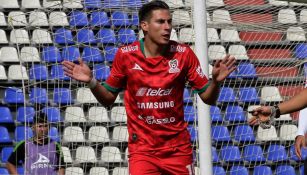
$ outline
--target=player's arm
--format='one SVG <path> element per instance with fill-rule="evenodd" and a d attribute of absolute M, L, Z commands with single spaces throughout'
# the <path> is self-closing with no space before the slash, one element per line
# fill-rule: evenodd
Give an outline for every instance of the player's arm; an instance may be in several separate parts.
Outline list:
<path fill-rule="evenodd" d="M 228 55 L 222 59 L 215 62 L 214 66 L 212 70 L 212 81 L 207 89 L 203 92 L 199 94 L 200 98 L 202 99 L 204 103 L 211 105 L 214 105 L 218 97 L 220 86 L 221 83 L 225 80 L 228 75 L 236 69 L 235 65 L 234 67 L 235 62 L 235 58 L 231 56 Z"/>
<path fill-rule="evenodd" d="M 289 100 L 279 104 L 280 113 L 282 114 L 286 114 L 301 110 L 302 109 L 306 107 L 307 107 L 307 88 L 301 92 L 293 97 Z"/>
<path fill-rule="evenodd" d="M 92 92 L 96 98 L 102 105 L 107 106 L 112 105 L 117 97 L 118 93 L 114 93 L 109 91 L 103 86 L 98 83 L 96 79 L 93 78 L 93 76 L 92 72 L 88 66 L 81 60 L 83 59 L 79 59 L 79 64 L 76 64 L 72 62 L 68 61 L 63 61 L 62 63 L 64 66 L 64 70 L 66 75 L 74 79 L 88 84 L 91 89 Z"/>
<path fill-rule="evenodd" d="M 293 97 L 289 100 L 281 103 L 276 106 L 262 106 L 253 110 L 251 112 L 253 116 L 249 121 L 250 124 L 252 125 L 259 124 L 259 122 L 265 122 L 269 120 L 272 115 L 276 115 L 276 112 L 274 111 L 278 110 L 278 115 L 272 117 L 279 117 L 279 115 L 286 114 L 300 110 L 306 107 L 307 107 L 307 89 L 304 89 L 303 91 Z"/>
<path fill-rule="evenodd" d="M 65 169 L 64 168 L 60 168 L 58 171 L 58 175 L 65 175 Z"/>
<path fill-rule="evenodd" d="M 203 102 L 209 105 L 214 105 L 218 97 L 220 87 L 219 83 L 215 82 L 212 81 L 205 91 L 201 93 L 199 93 L 199 95 Z"/>
<path fill-rule="evenodd" d="M 7 163 L 6 162 L 6 167 L 9 173 L 9 174 L 13 175 L 17 175 L 18 174 L 17 171 L 18 162 L 20 161 L 24 161 L 25 155 L 25 146 L 24 141 L 20 141 L 15 147 L 13 151 L 9 157 Z"/>
<path fill-rule="evenodd" d="M 16 165 L 13 164 L 9 162 L 7 162 L 6 165 L 7 171 L 8 169 L 9 174 L 14 175 L 18 175 L 17 170 L 17 169 Z"/>

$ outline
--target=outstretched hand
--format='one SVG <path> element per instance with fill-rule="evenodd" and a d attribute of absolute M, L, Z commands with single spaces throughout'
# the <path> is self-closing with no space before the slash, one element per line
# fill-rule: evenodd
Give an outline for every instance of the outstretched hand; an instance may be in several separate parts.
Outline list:
<path fill-rule="evenodd" d="M 235 58 L 233 56 L 227 55 L 221 60 L 216 61 L 212 70 L 212 75 L 213 81 L 215 81 L 219 83 L 223 81 L 228 75 L 236 69 L 235 64 Z"/>
<path fill-rule="evenodd" d="M 267 106 L 262 106 L 258 108 L 257 108 L 250 112 L 253 116 L 249 121 L 248 121 L 250 125 L 256 125 L 260 123 L 264 123 L 270 120 L 271 115 L 272 115 L 271 111 L 271 107 Z"/>
<path fill-rule="evenodd" d="M 64 67 L 64 69 L 65 75 L 66 75 L 74 79 L 85 83 L 89 83 L 90 82 L 92 78 L 92 74 L 90 68 L 85 64 L 81 58 L 78 58 L 79 64 L 76 64 L 72 62 L 68 61 L 63 61 L 62 63 Z"/>

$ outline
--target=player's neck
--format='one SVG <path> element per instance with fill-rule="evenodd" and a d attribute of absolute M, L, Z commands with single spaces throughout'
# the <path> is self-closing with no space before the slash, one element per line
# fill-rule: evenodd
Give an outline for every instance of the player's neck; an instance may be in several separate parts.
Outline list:
<path fill-rule="evenodd" d="M 146 58 L 151 57 L 156 57 L 165 55 L 167 47 L 169 46 L 167 45 L 160 45 L 156 43 L 149 39 L 145 39 L 144 37 L 144 53 Z"/>
<path fill-rule="evenodd" d="M 35 142 L 41 144 L 47 143 L 45 142 L 49 139 L 45 137 L 43 137 L 45 138 L 34 137 Z"/>

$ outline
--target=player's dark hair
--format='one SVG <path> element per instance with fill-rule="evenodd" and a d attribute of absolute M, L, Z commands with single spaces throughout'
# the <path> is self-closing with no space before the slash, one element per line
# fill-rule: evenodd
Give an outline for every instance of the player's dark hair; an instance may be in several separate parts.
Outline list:
<path fill-rule="evenodd" d="M 152 1 L 143 5 L 139 10 L 138 14 L 139 16 L 139 21 L 141 22 L 145 20 L 148 20 L 151 15 L 152 11 L 156 10 L 161 9 L 169 10 L 170 9 L 168 5 L 164 2 L 160 0 L 155 0 L 153 1 Z"/>
<path fill-rule="evenodd" d="M 34 117 L 33 120 L 33 124 L 44 123 L 48 123 L 48 119 L 46 114 L 42 112 L 37 112 Z"/>

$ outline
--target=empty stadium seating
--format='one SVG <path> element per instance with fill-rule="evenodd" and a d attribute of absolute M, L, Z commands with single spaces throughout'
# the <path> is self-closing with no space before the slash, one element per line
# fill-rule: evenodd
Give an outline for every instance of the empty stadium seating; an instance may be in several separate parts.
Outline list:
<path fill-rule="evenodd" d="M 33 118 L 35 115 L 35 109 L 32 107 L 18 107 L 17 112 L 17 116 L 16 118 L 18 122 L 28 123 L 32 123 L 33 122 Z"/>
<path fill-rule="evenodd" d="M 11 139 L 8 131 L 6 127 L 0 126 L 0 143 L 8 143 L 12 142 L 12 139 Z"/>
<path fill-rule="evenodd" d="M 234 140 L 238 142 L 254 142 L 255 140 L 255 136 L 253 132 L 253 130 L 250 126 L 246 125 L 239 125 L 235 127 L 234 132 Z"/>
<path fill-rule="evenodd" d="M 218 142 L 227 142 L 231 141 L 230 133 L 229 132 L 226 126 L 212 126 L 211 136 L 213 141 Z"/>

